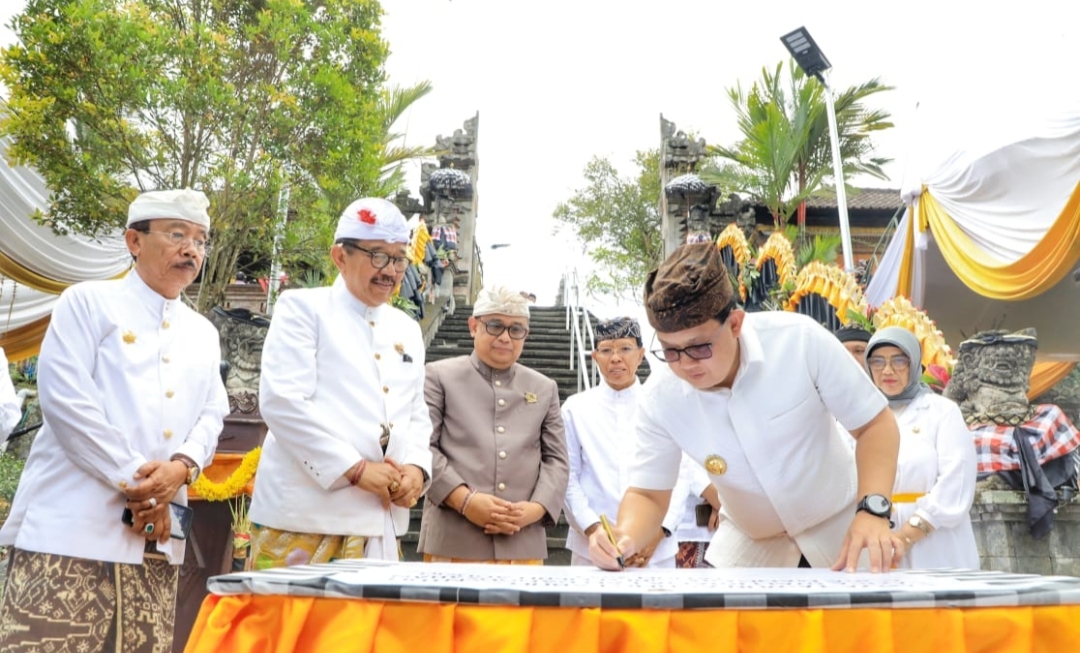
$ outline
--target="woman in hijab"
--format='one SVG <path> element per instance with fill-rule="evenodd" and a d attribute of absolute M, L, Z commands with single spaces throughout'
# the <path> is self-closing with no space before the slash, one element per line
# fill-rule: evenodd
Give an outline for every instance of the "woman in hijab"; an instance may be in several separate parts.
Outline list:
<path fill-rule="evenodd" d="M 932 392 L 928 386 L 920 381 L 922 352 L 918 338 L 902 327 L 889 327 L 876 332 L 867 345 L 866 363 L 875 384 L 888 398 L 901 433 L 897 471 L 893 499 L 895 527 L 909 548 L 899 568 L 979 568 L 979 557 L 969 513 L 973 501 L 977 467 L 974 441 L 956 403 Z"/>

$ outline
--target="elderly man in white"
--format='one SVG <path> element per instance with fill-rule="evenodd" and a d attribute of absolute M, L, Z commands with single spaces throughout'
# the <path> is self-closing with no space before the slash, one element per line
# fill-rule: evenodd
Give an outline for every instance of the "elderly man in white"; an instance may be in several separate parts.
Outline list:
<path fill-rule="evenodd" d="M 614 519 L 622 497 L 628 487 L 629 475 L 634 456 L 635 417 L 641 384 L 636 373 L 644 358 L 640 325 L 628 316 L 598 322 L 595 330 L 596 344 L 592 356 L 604 380 L 596 387 L 569 397 L 561 407 L 570 461 L 570 473 L 565 505 L 571 528 L 567 538 L 567 548 L 572 551 L 571 565 L 590 565 L 588 536 L 600 527 L 600 515 Z M 624 560 L 628 567 L 675 567 L 678 542 L 672 535 L 680 523 L 689 485 L 681 479 L 673 491 L 673 498 L 661 526 L 643 549 Z"/>
<path fill-rule="evenodd" d="M 401 212 L 388 200 L 368 198 L 351 203 L 340 217 L 330 255 L 340 274 L 331 287 L 285 291 L 278 300 L 263 350 L 260 389 L 260 411 L 268 426 L 249 515 L 253 523 L 252 560 L 256 569 L 324 562 L 337 558 L 399 559 L 398 538 L 408 530 L 409 510 L 423 493 L 430 478 L 431 456 L 428 444 L 432 428 L 423 392 L 425 351 L 418 323 L 388 303 L 408 266 L 409 229 Z"/>
<path fill-rule="evenodd" d="M 170 502 L 186 504 L 186 485 L 211 461 L 229 404 L 220 375 L 220 344 L 215 327 L 181 301 L 181 291 L 196 277 L 208 248 L 209 202 L 203 193 L 191 190 L 143 192 L 129 206 L 125 240 L 136 262 L 134 271 L 121 280 L 84 282 L 66 289 L 55 306 L 38 361 L 38 386 L 44 423 L 32 446 L 10 514 L 0 533 L 0 544 L 14 546 L 0 612 L 0 651 L 141 652 L 171 649 L 179 565 L 184 559 L 184 540 L 170 538 Z M 134 514 L 130 527 L 121 522 L 126 507 Z"/>

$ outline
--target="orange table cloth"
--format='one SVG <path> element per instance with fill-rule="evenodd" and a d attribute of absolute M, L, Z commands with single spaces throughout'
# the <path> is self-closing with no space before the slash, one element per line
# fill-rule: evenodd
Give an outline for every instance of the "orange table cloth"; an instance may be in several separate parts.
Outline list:
<path fill-rule="evenodd" d="M 571 653 L 584 650 L 608 653 L 665 653 L 673 651 L 843 653 L 964 653 L 1011 651 L 1062 653 L 1080 644 L 1080 605 L 973 608 L 916 608 L 746 609 L 666 610 L 504 606 L 243 594 L 207 597 L 186 647 L 186 653 L 244 653 L 329 652 L 428 653 L 487 652 Z"/>

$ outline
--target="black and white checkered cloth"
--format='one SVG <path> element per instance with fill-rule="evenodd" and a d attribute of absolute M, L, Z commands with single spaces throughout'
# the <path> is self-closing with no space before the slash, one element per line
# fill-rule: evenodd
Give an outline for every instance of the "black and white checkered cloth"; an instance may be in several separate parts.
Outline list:
<path fill-rule="evenodd" d="M 466 565 L 460 564 L 402 563 L 356 560 L 211 577 L 208 590 L 217 595 L 255 594 L 397 601 L 413 601 L 470 604 L 633 609 L 900 608 L 985 607 L 1080 604 L 1080 578 L 1044 576 L 983 571 L 905 570 L 881 574 L 832 572 L 827 570 L 769 569 L 631 570 L 620 574 L 579 567 Z"/>

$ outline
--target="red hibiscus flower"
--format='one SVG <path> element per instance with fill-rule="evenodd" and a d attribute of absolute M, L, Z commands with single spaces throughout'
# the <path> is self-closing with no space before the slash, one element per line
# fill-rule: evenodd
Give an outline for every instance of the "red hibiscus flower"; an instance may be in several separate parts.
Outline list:
<path fill-rule="evenodd" d="M 376 216 L 371 210 L 367 209 L 362 209 L 358 212 L 359 220 L 362 222 L 372 225 L 376 224 Z"/>

